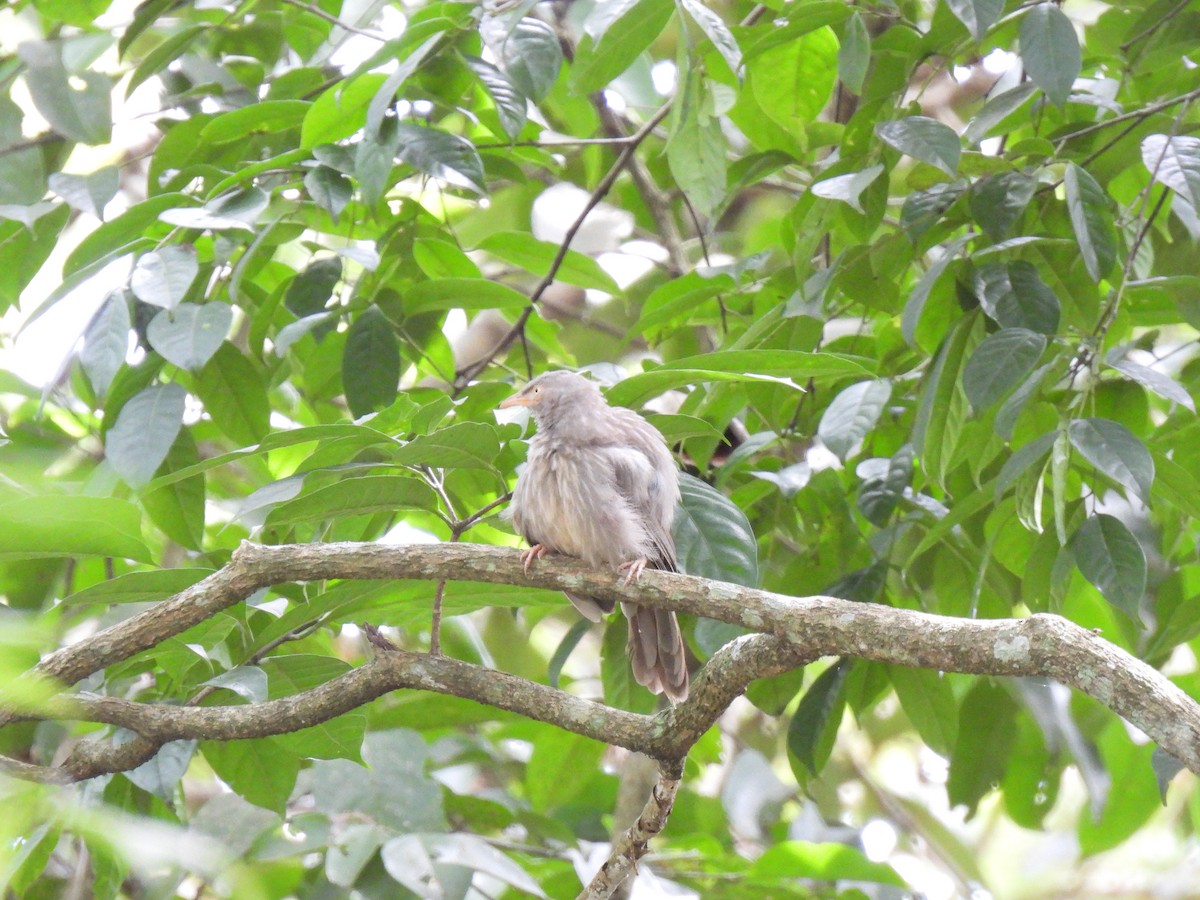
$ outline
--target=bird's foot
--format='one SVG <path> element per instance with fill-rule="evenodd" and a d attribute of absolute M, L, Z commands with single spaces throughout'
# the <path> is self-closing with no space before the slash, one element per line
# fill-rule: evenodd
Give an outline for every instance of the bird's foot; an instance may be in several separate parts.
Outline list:
<path fill-rule="evenodd" d="M 634 581 L 639 580 L 642 572 L 646 567 L 648 563 L 647 558 L 642 558 L 636 560 L 624 563 L 619 566 L 619 570 L 628 570 L 625 578 L 623 584 L 627 586 Z"/>
<path fill-rule="evenodd" d="M 528 574 L 529 568 L 533 561 L 548 554 L 547 548 L 540 544 L 534 544 L 526 550 L 522 551 L 520 555 L 524 573 Z"/>

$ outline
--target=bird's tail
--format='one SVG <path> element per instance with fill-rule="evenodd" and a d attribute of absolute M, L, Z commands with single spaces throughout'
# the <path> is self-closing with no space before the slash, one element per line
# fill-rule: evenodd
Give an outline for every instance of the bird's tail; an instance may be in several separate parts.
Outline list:
<path fill-rule="evenodd" d="M 655 694 L 665 693 L 672 702 L 682 702 L 688 698 L 689 680 L 683 640 L 674 611 L 648 608 L 629 603 L 621 603 L 629 625 L 628 650 L 635 679 Z"/>

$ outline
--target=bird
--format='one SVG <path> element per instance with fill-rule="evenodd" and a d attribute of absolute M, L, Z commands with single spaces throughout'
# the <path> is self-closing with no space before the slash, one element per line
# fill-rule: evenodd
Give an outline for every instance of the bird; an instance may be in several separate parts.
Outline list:
<path fill-rule="evenodd" d="M 578 373 L 563 370 L 543 373 L 499 404 L 499 408 L 528 407 L 538 429 L 529 443 L 526 464 L 517 479 L 508 513 L 515 528 L 530 546 L 521 555 L 525 571 L 539 558 L 551 552 L 578 558 L 593 568 L 615 567 L 625 573 L 625 585 L 637 580 L 644 568 L 678 572 L 672 525 L 680 499 L 678 468 L 662 434 L 635 411 L 609 405 L 596 384 Z M 629 628 L 627 649 L 635 679 L 653 693 L 664 694 L 676 704 L 688 698 L 689 680 L 683 640 L 675 613 L 621 601 Z M 614 608 L 613 601 L 564 591 L 578 612 L 595 623 Z"/>

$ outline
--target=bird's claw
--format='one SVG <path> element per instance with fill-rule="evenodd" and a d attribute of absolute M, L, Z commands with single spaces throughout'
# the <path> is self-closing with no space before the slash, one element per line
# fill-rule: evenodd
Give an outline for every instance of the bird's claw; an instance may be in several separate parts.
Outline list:
<path fill-rule="evenodd" d="M 619 566 L 619 570 L 628 570 L 623 583 L 626 587 L 633 582 L 639 580 L 642 572 L 646 567 L 649 561 L 646 558 L 639 559 L 624 563 Z"/>
<path fill-rule="evenodd" d="M 534 560 L 546 555 L 548 551 L 542 544 L 535 544 L 520 553 L 520 557 L 523 567 L 523 572 L 527 575 L 531 564 Z"/>

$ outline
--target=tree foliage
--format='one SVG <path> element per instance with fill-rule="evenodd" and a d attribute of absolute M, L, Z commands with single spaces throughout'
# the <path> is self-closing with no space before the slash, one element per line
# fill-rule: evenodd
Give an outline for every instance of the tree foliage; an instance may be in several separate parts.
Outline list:
<path fill-rule="evenodd" d="M 1196 2 L 1019 3 L 1012 0 L 469 2 L 270 0 L 240 4 L 21 0 L 0 17 L 0 144 L 0 309 L 22 347 L 62 333 L 65 359 L 44 386 L 0 371 L 0 581 L 5 708 L 35 713 L 0 730 L 0 751 L 16 763 L 55 767 L 82 741 L 130 742 L 133 732 L 46 715 L 47 687 L 16 678 L 42 656 L 190 588 L 227 564 L 240 542 L 431 541 L 518 545 L 498 510 L 524 454 L 523 423 L 495 415 L 513 382 L 555 366 L 585 367 L 608 385 L 608 400 L 646 411 L 688 471 L 677 535 L 687 573 L 795 596 L 818 595 L 979 620 L 1053 612 L 1099 633 L 1199 698 L 1200 569 L 1196 239 L 1200 238 L 1200 69 L 1184 64 L 1200 20 Z M 971 676 L 871 662 L 848 654 L 757 681 L 691 752 L 671 817 L 645 870 L 711 897 L 834 896 L 844 880 L 963 895 L 974 886 L 1015 897 L 1102 877 L 1131 839 L 1160 836 L 1180 861 L 1199 811 L 1191 774 L 1174 780 L 1165 811 L 1159 796 L 1179 767 L 1097 702 L 1056 682 Z M 401 690 L 308 729 L 254 740 L 169 742 L 148 762 L 67 788 L 6 779 L 0 876 L 13 896 L 44 897 L 82 883 L 93 896 L 573 896 L 589 841 L 605 841 L 634 766 L 596 741 L 465 699 Z M 90 674 L 78 687 L 95 695 L 187 706 L 254 704 L 305 692 L 342 675 L 370 654 L 355 625 L 381 625 L 400 647 L 444 653 L 644 714 L 655 708 L 627 671 L 620 623 L 588 631 L 553 591 L 472 582 L 341 578 L 276 585 Z M 1011 865 L 1029 839 L 1014 826 L 1079 847 L 1049 878 Z M 687 643 L 702 662 L 742 631 L 726 622 L 685 617 Z"/>

